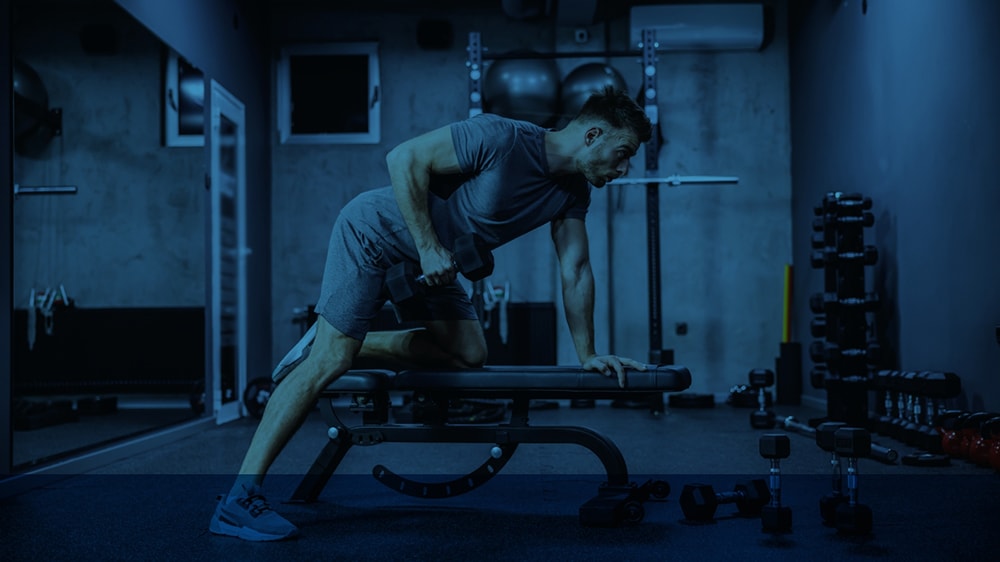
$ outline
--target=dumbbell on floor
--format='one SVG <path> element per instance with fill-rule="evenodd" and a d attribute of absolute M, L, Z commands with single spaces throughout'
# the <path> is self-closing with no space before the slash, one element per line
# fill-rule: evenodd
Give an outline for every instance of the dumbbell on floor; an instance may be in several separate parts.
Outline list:
<path fill-rule="evenodd" d="M 769 429 L 774 428 L 776 421 L 775 413 L 767 408 L 766 388 L 774 384 L 774 373 L 768 369 L 752 369 L 748 375 L 749 381 L 749 385 L 757 391 L 758 395 L 758 410 L 751 412 L 751 427 L 758 429 Z"/>
<path fill-rule="evenodd" d="M 459 272 L 472 282 L 484 279 L 493 273 L 494 263 L 492 254 L 485 246 L 482 240 L 475 234 L 469 234 L 457 237 L 453 250 L 454 263 Z M 391 300 L 396 305 L 405 306 L 419 299 L 425 284 L 423 275 L 419 273 L 418 266 L 407 260 L 393 265 L 387 270 L 386 284 Z"/>
<path fill-rule="evenodd" d="M 762 478 L 736 484 L 732 492 L 726 492 L 716 493 L 711 485 L 698 483 L 684 485 L 679 501 L 687 522 L 705 523 L 713 521 L 715 513 L 720 504 L 736 504 L 738 515 L 744 517 L 757 517 L 761 515 L 761 510 L 770 500 L 770 492 L 766 483 Z"/>
<path fill-rule="evenodd" d="M 842 464 L 836 448 L 835 432 L 847 424 L 839 422 L 826 422 L 819 425 L 816 429 L 816 443 L 823 450 L 831 454 L 832 492 L 820 499 L 820 512 L 823 524 L 827 526 L 835 526 L 836 512 L 838 506 L 848 501 L 847 497 L 843 492 L 843 483 Z"/>
<path fill-rule="evenodd" d="M 759 442 L 759 452 L 762 457 L 770 460 L 771 464 L 768 487 L 769 486 L 770 499 L 769 504 L 761 508 L 762 531 L 770 533 L 787 533 L 792 531 L 792 513 L 789 507 L 781 505 L 780 459 L 787 458 L 790 454 L 790 441 L 787 435 L 770 433 L 761 436 Z"/>
<path fill-rule="evenodd" d="M 860 428 L 844 427 L 836 430 L 834 435 L 835 445 L 835 451 L 841 456 L 847 459 L 847 501 L 839 504 L 836 509 L 835 516 L 835 525 L 838 531 L 847 534 L 865 535 L 871 532 L 873 524 L 873 517 L 871 507 L 858 502 L 858 458 L 868 456 L 871 450 L 871 439 L 868 431 Z"/>

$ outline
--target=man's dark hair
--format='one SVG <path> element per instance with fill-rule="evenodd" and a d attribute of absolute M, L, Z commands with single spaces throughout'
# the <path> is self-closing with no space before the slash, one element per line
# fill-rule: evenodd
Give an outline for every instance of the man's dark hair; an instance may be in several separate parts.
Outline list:
<path fill-rule="evenodd" d="M 613 127 L 630 129 L 636 133 L 640 142 L 646 142 L 651 138 L 652 128 L 650 121 L 643 110 L 626 92 L 616 89 L 612 86 L 606 86 L 602 91 L 593 93 L 584 104 L 576 118 L 584 120 L 603 120 Z"/>

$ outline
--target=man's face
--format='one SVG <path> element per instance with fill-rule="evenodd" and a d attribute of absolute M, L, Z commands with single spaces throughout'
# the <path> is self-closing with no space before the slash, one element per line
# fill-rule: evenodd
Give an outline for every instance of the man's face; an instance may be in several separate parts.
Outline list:
<path fill-rule="evenodd" d="M 578 168 L 590 183 L 598 188 L 603 187 L 606 183 L 627 173 L 629 166 L 629 159 L 636 154 L 639 144 L 637 136 L 631 130 L 594 127 L 587 131 L 584 153 L 578 158 Z"/>

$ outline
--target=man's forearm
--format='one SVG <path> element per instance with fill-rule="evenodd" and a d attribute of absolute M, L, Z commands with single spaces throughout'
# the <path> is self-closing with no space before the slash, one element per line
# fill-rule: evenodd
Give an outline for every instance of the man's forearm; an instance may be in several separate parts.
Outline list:
<path fill-rule="evenodd" d="M 567 323 L 578 355 L 581 363 L 585 362 L 596 354 L 594 338 L 594 321 L 593 317 L 595 296 L 594 285 L 594 278 L 589 263 L 572 277 L 563 279 L 563 301 Z"/>
<path fill-rule="evenodd" d="M 404 156 L 393 156 L 389 158 L 388 166 L 394 195 L 408 229 L 413 237 L 417 250 L 421 255 L 428 251 L 436 249 L 441 246 L 431 221 L 428 206 L 428 194 L 429 174 L 414 168 L 411 161 Z"/>

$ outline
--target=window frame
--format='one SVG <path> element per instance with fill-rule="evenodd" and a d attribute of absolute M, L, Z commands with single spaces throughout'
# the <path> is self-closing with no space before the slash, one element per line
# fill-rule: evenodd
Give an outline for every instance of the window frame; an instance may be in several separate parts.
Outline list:
<path fill-rule="evenodd" d="M 378 42 L 333 42 L 287 45 L 281 48 L 276 70 L 277 92 L 277 126 L 279 142 L 283 144 L 378 144 L 381 139 L 380 131 L 381 89 L 379 69 Z M 320 133 L 293 133 L 292 124 L 290 58 L 299 55 L 319 56 L 360 55 L 368 56 L 368 132 Z"/>

